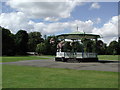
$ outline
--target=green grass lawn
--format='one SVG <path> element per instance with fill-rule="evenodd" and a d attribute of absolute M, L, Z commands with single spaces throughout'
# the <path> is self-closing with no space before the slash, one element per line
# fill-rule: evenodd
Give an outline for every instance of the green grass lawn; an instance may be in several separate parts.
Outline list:
<path fill-rule="evenodd" d="M 50 59 L 48 58 L 53 56 L 45 56 L 47 57 L 43 56 L 45 57 L 41 56 L 3 56 L 2 58 L 2 62 L 12 62 L 24 60 L 35 60 L 46 59 Z"/>
<path fill-rule="evenodd" d="M 24 60 L 38 60 L 43 59 L 41 60 L 46 59 L 53 58 L 56 56 L 44 55 L 42 56 L 3 56 L 2 58 L 2 62 L 12 62 Z M 118 60 L 119 55 L 98 55 L 99 60 Z M 1 63 L 1 59 L 0 61 Z M 0 58 L 1 58 L 1 57 L 0 56 Z"/>
<path fill-rule="evenodd" d="M 25 66 L 7 65 L 3 65 L 3 84 L 3 88 L 117 88 L 118 86 L 118 73 L 116 72 L 112 72 L 98 71 L 94 71 L 76 70 L 66 69 L 48 68 L 37 67 Z"/>
<path fill-rule="evenodd" d="M 118 57 L 120 57 L 120 55 L 98 55 L 99 60 L 119 60 Z"/>

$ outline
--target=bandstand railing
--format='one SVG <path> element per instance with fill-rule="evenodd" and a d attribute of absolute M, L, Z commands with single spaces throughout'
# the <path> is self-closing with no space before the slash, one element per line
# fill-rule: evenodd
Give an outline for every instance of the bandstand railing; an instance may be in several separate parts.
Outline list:
<path fill-rule="evenodd" d="M 60 57 L 71 58 L 96 58 L 97 56 L 97 54 L 96 53 L 92 53 L 78 52 L 57 52 L 56 55 L 56 57 Z"/>

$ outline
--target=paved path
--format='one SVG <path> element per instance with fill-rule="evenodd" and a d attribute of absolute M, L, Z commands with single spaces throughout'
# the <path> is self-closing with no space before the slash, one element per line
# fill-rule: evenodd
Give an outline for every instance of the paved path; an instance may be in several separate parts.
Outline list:
<path fill-rule="evenodd" d="M 89 62 L 75 63 L 71 63 L 61 62 L 57 62 L 52 59 L 50 60 L 28 60 L 15 62 L 11 62 L 1 63 L 3 64 L 18 65 L 32 66 L 37 67 L 41 67 L 56 68 L 63 68 L 70 69 L 85 70 L 92 70 L 103 71 L 107 71 L 118 72 L 118 63 L 119 65 L 118 61 L 114 61 L 112 62 L 108 61 L 94 62 Z"/>

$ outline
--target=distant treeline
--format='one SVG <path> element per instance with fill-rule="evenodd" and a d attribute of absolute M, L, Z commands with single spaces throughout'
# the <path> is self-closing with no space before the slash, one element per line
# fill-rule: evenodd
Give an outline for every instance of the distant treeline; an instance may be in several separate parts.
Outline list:
<path fill-rule="evenodd" d="M 7 29 L 0 27 L 0 29 L 2 32 L 2 55 L 12 56 L 15 55 L 27 55 L 27 52 L 36 52 L 40 55 L 44 54 L 45 55 L 55 55 L 57 50 L 57 44 L 61 41 L 58 41 L 56 36 L 48 36 L 44 35 L 43 39 L 42 36 L 40 32 L 32 32 L 28 33 L 24 30 L 20 30 L 15 34 L 11 33 L 9 29 Z M 112 54 L 116 55 L 120 54 L 119 47 L 120 49 L 120 42 L 118 41 L 112 41 L 109 45 L 108 47 L 103 41 L 99 40 L 98 40 L 96 44 L 95 41 L 87 39 L 84 39 L 82 44 L 80 43 L 76 43 L 75 46 L 76 47 L 75 50 L 81 52 L 84 50 L 84 51 L 91 52 L 97 51 L 98 54 L 102 54 L 102 55 L 106 54 L 107 56 L 107 54 L 111 55 Z M 65 46 L 63 48 L 64 51 L 70 50 L 71 47 L 70 46 L 68 41 Z M 51 37 L 54 41 L 54 43 L 50 43 Z M 96 51 L 95 49 L 96 46 Z"/>

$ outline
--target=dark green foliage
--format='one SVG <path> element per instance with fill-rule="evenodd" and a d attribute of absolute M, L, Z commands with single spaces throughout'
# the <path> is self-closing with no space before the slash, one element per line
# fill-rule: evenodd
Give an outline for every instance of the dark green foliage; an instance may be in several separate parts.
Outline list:
<path fill-rule="evenodd" d="M 44 41 L 44 39 L 40 37 L 42 37 L 42 36 L 40 32 L 31 32 L 27 35 L 29 35 L 28 46 L 28 51 L 30 51 L 35 52 L 37 44 L 38 44 Z"/>
<path fill-rule="evenodd" d="M 77 41 L 75 45 L 76 49 L 75 47 L 76 52 L 83 52 L 83 44 L 82 44 L 78 42 Z"/>
<path fill-rule="evenodd" d="M 114 55 L 118 54 L 118 45 L 119 45 L 117 41 L 112 41 L 109 45 L 107 49 L 107 54 L 111 54 Z"/>
<path fill-rule="evenodd" d="M 57 50 L 57 42 L 58 44 L 57 37 L 55 36 L 48 36 L 45 41 L 45 54 L 48 55 L 55 55 Z M 54 43 L 50 43 L 50 39 L 53 38 L 55 42 Z"/>
<path fill-rule="evenodd" d="M 17 32 L 15 36 L 15 40 L 16 48 L 16 54 L 19 55 L 25 55 L 27 51 L 28 45 L 27 46 L 28 40 L 28 35 L 26 31 L 22 30 L 21 30 Z"/>
<path fill-rule="evenodd" d="M 15 47 L 14 36 L 15 35 L 11 34 L 10 30 L 3 28 L 2 29 L 2 55 L 14 55 L 15 53 Z"/>
<path fill-rule="evenodd" d="M 41 44 L 37 44 L 36 51 L 39 55 L 45 54 L 45 43 L 39 43 Z"/>
<path fill-rule="evenodd" d="M 36 51 L 40 54 L 51 55 L 55 55 L 57 50 L 57 45 L 60 41 L 59 42 L 56 36 L 48 36 L 44 35 L 44 39 L 43 40 L 42 36 L 40 32 L 32 32 L 28 34 L 27 33 L 26 31 L 22 30 L 18 31 L 15 35 L 10 32 L 10 30 L 0 27 L 0 29 L 2 32 L 2 55 L 25 55 L 27 51 L 31 52 L 35 52 Z M 100 55 L 109 54 L 117 55 L 116 54 L 120 55 L 120 37 L 118 41 L 112 41 L 109 45 L 108 47 L 103 41 L 99 40 L 96 43 L 95 40 L 86 39 L 82 39 L 81 41 L 82 43 L 77 42 L 73 43 L 73 46 L 70 46 L 70 42 L 65 42 L 65 44 L 62 49 L 62 51 L 69 52 L 74 50 L 76 52 L 96 52 Z M 55 39 L 54 40 L 54 43 L 50 43 L 51 38 Z"/>
<path fill-rule="evenodd" d="M 84 52 L 95 52 L 96 46 L 95 41 L 88 39 L 84 39 L 81 41 L 83 44 Z"/>
<path fill-rule="evenodd" d="M 106 54 L 106 51 L 107 47 L 105 43 L 101 40 L 98 40 L 97 43 L 96 48 L 97 46 L 97 53 L 102 55 Z"/>
<path fill-rule="evenodd" d="M 83 50 L 83 45 L 78 42 L 73 43 L 73 46 L 70 46 L 70 42 L 65 42 L 65 45 L 63 47 L 63 51 L 67 52 L 71 52 L 72 51 L 72 47 L 74 51 L 77 52 L 82 52 Z"/>
<path fill-rule="evenodd" d="M 70 52 L 72 49 L 71 45 L 70 47 L 70 42 L 65 42 L 65 45 L 63 47 L 63 52 Z"/>
<path fill-rule="evenodd" d="M 84 48 L 84 52 L 95 52 L 101 55 L 106 54 L 106 51 L 107 47 L 105 43 L 101 40 L 98 40 L 96 43 L 95 40 L 86 39 L 82 39 L 83 46 Z"/>

